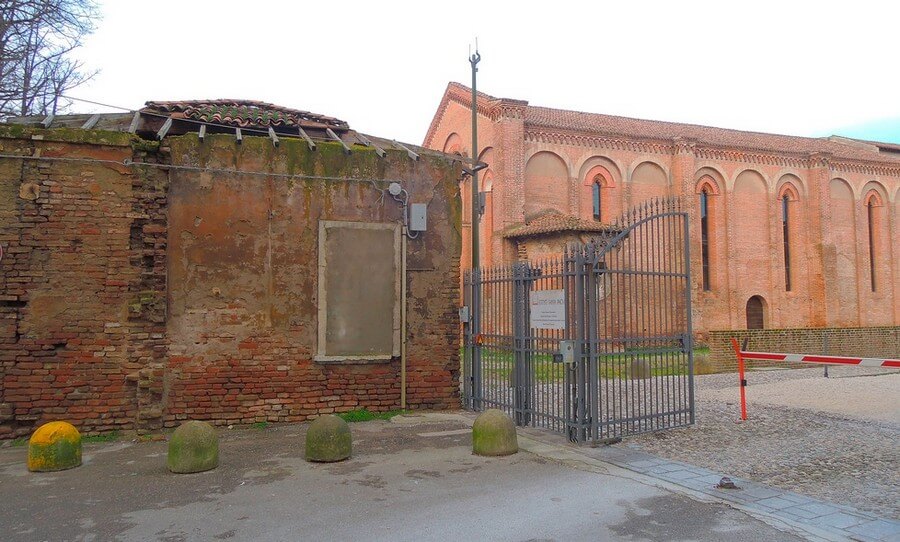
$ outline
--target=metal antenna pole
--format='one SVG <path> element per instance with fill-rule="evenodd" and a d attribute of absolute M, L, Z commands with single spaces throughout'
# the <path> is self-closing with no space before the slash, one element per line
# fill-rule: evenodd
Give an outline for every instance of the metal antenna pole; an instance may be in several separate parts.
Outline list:
<path fill-rule="evenodd" d="M 472 182 L 471 227 L 472 251 L 472 268 L 477 270 L 480 266 L 479 233 L 479 211 L 480 203 L 479 198 L 478 171 L 476 167 L 478 160 L 477 125 L 477 100 L 476 81 L 477 65 L 481 58 L 476 45 L 476 52 L 469 58 L 472 69 Z"/>
<path fill-rule="evenodd" d="M 470 328 L 473 342 L 471 353 L 472 365 L 472 383 L 474 401 L 472 406 L 476 410 L 482 410 L 484 403 L 479 399 L 483 398 L 480 338 L 481 332 L 480 326 L 481 314 L 481 284 L 479 244 L 479 210 L 478 161 L 477 126 L 477 100 L 476 81 L 477 65 L 481 58 L 476 44 L 476 52 L 469 58 L 472 70 L 472 148 L 471 175 L 472 179 L 471 206 L 472 274 L 472 304 Z"/>

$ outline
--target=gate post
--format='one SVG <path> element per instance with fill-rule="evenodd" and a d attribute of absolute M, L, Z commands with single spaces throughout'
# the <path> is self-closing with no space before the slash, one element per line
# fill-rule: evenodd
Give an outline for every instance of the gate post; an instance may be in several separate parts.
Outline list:
<path fill-rule="evenodd" d="M 474 409 L 473 403 L 475 395 L 472 360 L 472 356 L 474 344 L 471 328 L 472 314 L 473 309 L 472 304 L 471 292 L 472 278 L 471 271 L 465 271 L 463 277 L 463 310 L 466 311 L 464 318 L 461 311 L 463 338 L 462 380 L 461 387 L 463 407 L 467 409 Z"/>
<path fill-rule="evenodd" d="M 571 398 L 572 426 L 569 432 L 569 439 L 574 442 L 584 442 L 586 438 L 585 420 L 586 416 L 585 394 L 585 364 L 584 355 L 586 320 L 585 293 L 585 266 L 584 247 L 579 246 L 574 252 L 575 292 L 576 299 L 575 314 L 575 320 L 576 362 L 572 369 L 574 373 L 575 379 Z"/>
<path fill-rule="evenodd" d="M 587 347 L 586 372 L 588 379 L 588 392 L 589 404 L 586 412 L 592 440 L 595 444 L 599 439 L 599 335 L 599 310 L 598 281 L 599 255 L 595 245 L 591 244 L 588 248 L 588 255 L 584 270 L 586 279 L 587 301 L 587 310 L 585 315 Z"/>
<path fill-rule="evenodd" d="M 520 426 L 526 425 L 531 422 L 528 410 L 532 407 L 528 398 L 530 393 L 529 370 L 529 332 L 530 328 L 528 320 L 530 280 L 530 265 L 526 262 L 514 264 L 514 292 L 513 301 L 514 315 L 513 328 L 515 352 L 513 373 L 514 377 L 513 388 L 514 397 L 513 405 L 516 424 Z"/>
<path fill-rule="evenodd" d="M 480 337 L 481 331 L 481 270 L 477 268 L 471 270 L 471 304 L 469 330 L 471 342 L 472 396 L 472 410 L 479 411 L 483 409 L 483 397 L 481 351 Z"/>

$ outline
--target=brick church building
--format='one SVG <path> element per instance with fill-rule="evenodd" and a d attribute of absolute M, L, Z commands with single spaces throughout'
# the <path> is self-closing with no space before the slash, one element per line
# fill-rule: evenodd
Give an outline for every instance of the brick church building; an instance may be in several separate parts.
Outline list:
<path fill-rule="evenodd" d="M 567 241 L 588 240 L 628 209 L 652 197 L 679 196 L 690 204 L 695 331 L 754 328 L 894 327 L 900 324 L 900 145 L 856 140 L 842 137 L 810 138 L 768 134 L 587 113 L 532 106 L 523 101 L 478 94 L 479 159 L 490 166 L 479 177 L 486 207 L 480 223 L 481 265 L 495 265 L 557 253 Z M 425 137 L 424 147 L 467 156 L 471 153 L 471 88 L 450 82 Z M 465 181 L 460 187 L 463 203 L 463 270 L 471 265 L 470 185 Z"/>

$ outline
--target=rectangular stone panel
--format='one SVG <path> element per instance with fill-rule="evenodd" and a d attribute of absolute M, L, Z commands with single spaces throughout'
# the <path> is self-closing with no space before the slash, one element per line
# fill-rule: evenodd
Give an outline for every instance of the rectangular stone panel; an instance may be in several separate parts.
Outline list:
<path fill-rule="evenodd" d="M 319 288 L 319 359 L 327 360 L 370 358 L 377 359 L 399 355 L 400 242 L 399 229 L 395 224 L 324 221 L 320 223 Z"/>

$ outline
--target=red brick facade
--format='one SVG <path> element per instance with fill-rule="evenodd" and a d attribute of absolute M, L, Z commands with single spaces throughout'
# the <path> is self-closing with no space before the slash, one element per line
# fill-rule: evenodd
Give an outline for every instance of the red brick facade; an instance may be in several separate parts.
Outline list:
<path fill-rule="evenodd" d="M 169 137 L 159 145 L 127 134 L 100 131 L 26 129 L 8 126 L 0 130 L 0 244 L 4 251 L 0 279 L 0 439 L 24 435 L 44 420 L 65 419 L 86 432 L 171 427 L 186 419 L 204 419 L 220 424 L 302 420 L 318 414 L 363 408 L 381 411 L 400 408 L 400 359 L 345 363 L 316 362 L 317 226 L 320 220 L 399 223 L 401 208 L 372 184 L 255 175 L 251 172 L 399 180 L 414 202 L 428 203 L 429 229 L 407 245 L 407 408 L 448 408 L 458 406 L 458 285 L 460 245 L 458 183 L 460 168 L 441 156 L 425 151 L 418 162 L 396 149 L 379 159 L 371 148 L 358 147 L 348 157 L 338 143 L 321 143 L 311 152 L 302 139 L 282 140 L 278 149 L 266 138 L 244 136 L 242 146 L 230 135 Z M 127 161 L 169 164 L 200 170 L 131 165 Z M 234 168 L 251 174 L 221 173 Z"/>
<path fill-rule="evenodd" d="M 498 99 L 481 93 L 478 100 L 480 158 L 489 164 L 481 190 L 491 191 L 481 230 L 482 262 L 513 262 L 521 253 L 506 234 L 548 209 L 584 220 L 593 220 L 592 184 L 600 183 L 602 222 L 612 222 L 621 213 L 651 197 L 679 196 L 688 201 L 691 214 L 694 328 L 702 338 L 708 330 L 746 328 L 748 302 L 752 296 L 762 297 L 765 328 L 890 326 L 900 324 L 900 146 L 836 138 L 801 138 L 607 116 L 531 106 L 520 100 Z M 430 127 L 423 146 L 468 156 L 471 143 L 471 89 L 451 82 Z M 698 193 L 705 189 L 709 195 L 709 289 L 702 284 Z M 782 215 L 782 197 L 787 196 L 791 289 L 787 286 Z M 469 263 L 469 210 L 463 209 L 463 267 Z M 468 206 L 470 187 L 462 186 L 464 207 Z"/>

